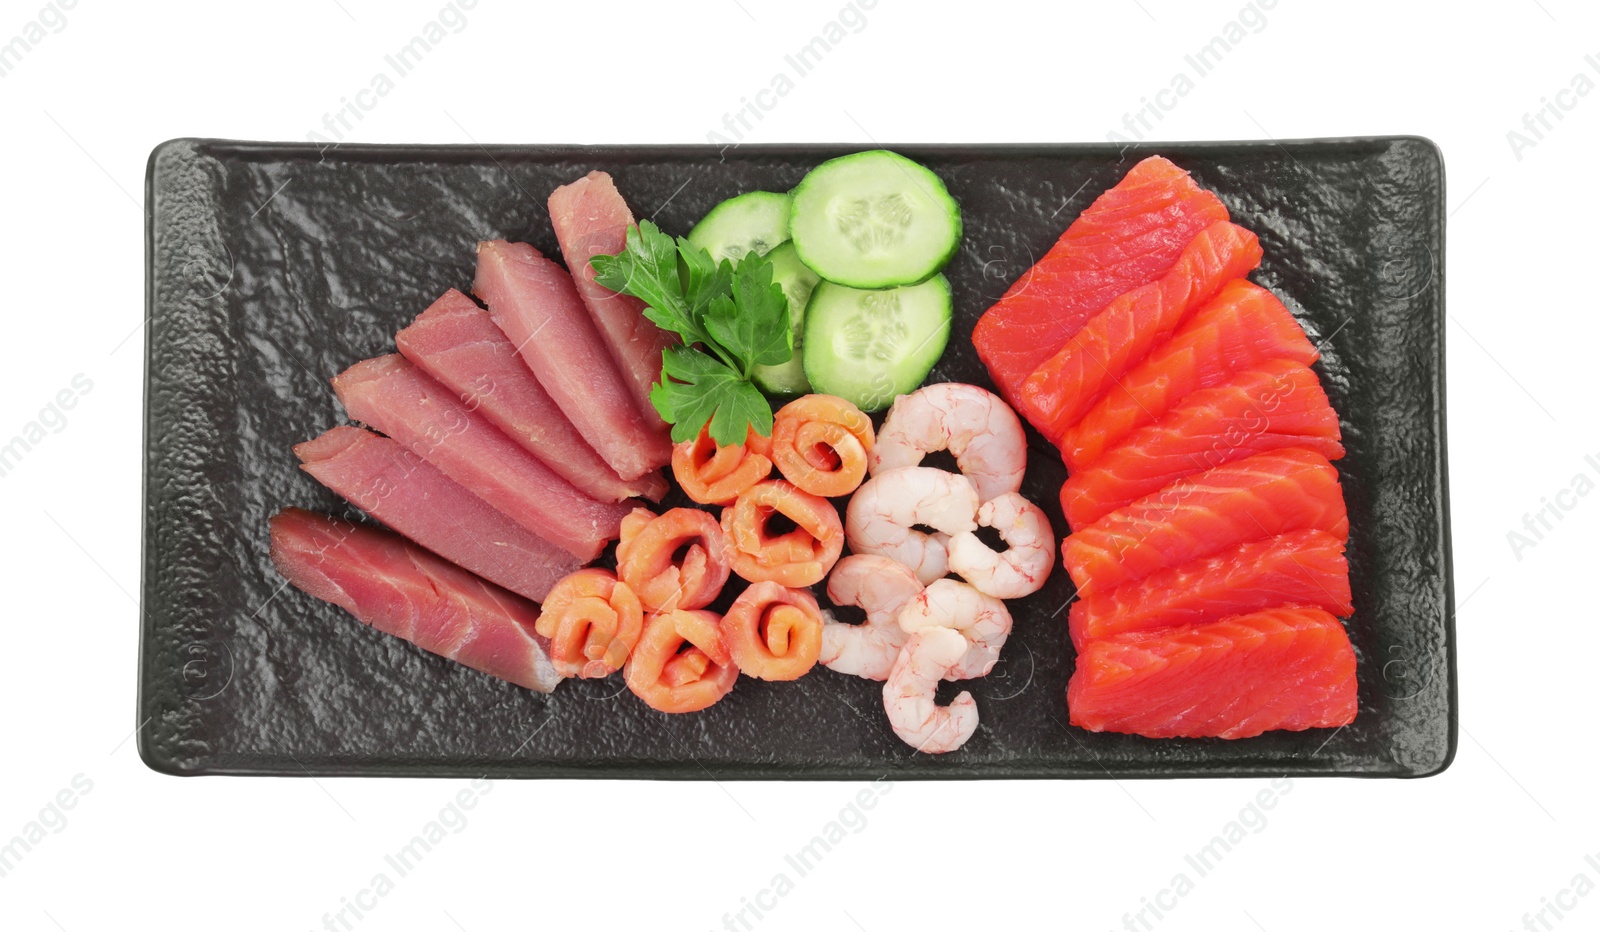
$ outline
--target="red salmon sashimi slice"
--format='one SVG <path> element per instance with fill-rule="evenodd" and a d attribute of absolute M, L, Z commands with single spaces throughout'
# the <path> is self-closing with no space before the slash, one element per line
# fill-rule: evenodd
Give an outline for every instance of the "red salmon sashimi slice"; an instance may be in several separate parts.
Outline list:
<path fill-rule="evenodd" d="M 1185 246 L 1201 230 L 1228 217 L 1227 209 L 1212 193 L 1199 187 L 1187 173 L 1163 158 L 1154 155 L 1136 164 L 1118 184 L 1105 192 L 1074 221 L 1051 248 L 977 323 L 971 340 L 1003 396 L 1014 404 L 1026 379 L 1082 327 L 1083 323 L 1121 294 L 1152 282 L 1172 267 Z"/>
<path fill-rule="evenodd" d="M 1315 607 L 1287 607 L 1246 614 L 1208 623 L 1153 632 L 1131 632 L 1090 641 L 1080 654 L 1066 692 L 1071 724 L 1093 731 L 1135 734 L 1153 738 L 1196 737 L 1247 738 L 1269 731 L 1340 727 L 1351 723 L 1357 714 L 1356 656 L 1343 625 L 1332 615 Z"/>
<path fill-rule="evenodd" d="M 388 355 L 360 362 L 333 379 L 334 390 L 352 418 L 383 432 L 519 524 L 586 562 L 593 559 L 609 540 L 619 537 L 622 518 L 633 509 L 629 503 L 598 502 L 577 489 L 400 355 Z"/>
<path fill-rule="evenodd" d="M 1254 455 L 1186 478 L 1111 513 L 1066 538 L 1062 544 L 1063 561 L 1082 598 L 1106 592 L 1168 567 L 1175 566 L 1245 543 L 1301 529 L 1319 529 L 1345 541 L 1349 523 L 1337 472 L 1327 458 L 1311 450 L 1289 449 Z"/>
<path fill-rule="evenodd" d="M 372 517 L 439 556 L 502 587 L 535 601 L 542 601 L 555 583 L 583 565 L 574 556 L 515 522 L 389 438 L 354 427 L 340 426 L 294 448 L 304 471 Z"/>
<path fill-rule="evenodd" d="M 1311 448 L 1332 461 L 1344 457 L 1339 421 L 1314 371 L 1294 360 L 1275 360 L 1235 373 L 1226 383 L 1194 392 L 1155 423 L 1136 430 L 1087 469 L 1071 474 L 1060 493 L 1064 513 L 1072 529 L 1083 528 L 1114 510 L 1161 489 L 1186 476 L 1258 453 L 1290 447 Z"/>
<path fill-rule="evenodd" d="M 1303 530 L 1248 543 L 1223 552 L 1153 573 L 1139 581 L 1073 602 L 1069 614 L 1069 629 L 1073 643 L 1080 650 L 1091 639 L 1138 631 L 1202 623 L 1283 605 L 1315 606 L 1339 617 L 1350 616 L 1353 606 L 1344 544 L 1332 535 L 1319 530 Z"/>
<path fill-rule="evenodd" d="M 1113 385 L 1230 280 L 1244 276 L 1258 265 L 1262 254 L 1256 235 L 1226 220 L 1206 228 L 1185 246 L 1176 263 L 1157 280 L 1119 296 L 1092 318 L 1025 381 L 1018 400 L 1018 410 L 1048 437 L 1058 440 Z"/>
<path fill-rule="evenodd" d="M 388 531 L 356 525 L 293 508 L 270 519 L 271 559 L 282 575 L 295 587 L 319 599 L 340 606 L 367 625 L 472 668 L 529 689 L 549 693 L 561 680 L 548 658 L 548 642 L 534 631 L 539 609 L 533 603 L 489 583 Z"/>
<path fill-rule="evenodd" d="M 585 439 L 624 479 L 633 479 L 671 462 L 671 438 L 648 422 L 618 370 L 569 273 L 526 244 L 494 241 L 480 243 L 474 292 L 487 303 L 493 320 L 514 343 L 530 370 Z"/>
<path fill-rule="evenodd" d="M 595 255 L 616 255 L 624 250 L 626 231 L 636 221 L 609 174 L 592 170 L 587 176 L 555 190 L 548 200 L 549 213 L 564 259 L 580 295 L 647 422 L 663 433 L 668 429 L 650 399 L 651 386 L 662 379 L 663 350 L 677 340 L 645 317 L 643 301 L 611 291 L 597 283 L 590 259 Z"/>
<path fill-rule="evenodd" d="M 528 369 L 508 337 L 471 298 L 452 288 L 395 337 L 400 353 L 434 379 L 456 393 L 469 408 L 476 411 L 581 491 L 600 501 L 620 501 L 637 495 L 659 501 L 667 489 L 665 478 L 655 471 L 633 480 L 624 480 L 591 448 Z"/>
<path fill-rule="evenodd" d="M 1269 291 L 1241 278 L 1226 284 L 1220 292 L 1099 399 L 1077 424 L 1066 430 L 1058 444 L 1070 471 L 1084 469 L 1133 431 L 1156 420 L 1191 392 L 1218 384 L 1239 369 L 1273 359 L 1288 359 L 1310 366 L 1320 355 L 1290 311 Z"/>

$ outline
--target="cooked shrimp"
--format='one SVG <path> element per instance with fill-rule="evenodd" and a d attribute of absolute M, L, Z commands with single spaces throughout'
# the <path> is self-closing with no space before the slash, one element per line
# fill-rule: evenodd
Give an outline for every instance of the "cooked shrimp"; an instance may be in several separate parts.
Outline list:
<path fill-rule="evenodd" d="M 817 661 L 822 643 L 823 613 L 816 599 L 807 589 L 788 589 L 774 582 L 760 582 L 749 586 L 733 603 L 722 621 L 722 636 L 734 662 L 743 674 L 765 680 L 794 680 L 810 671 Z"/>
<path fill-rule="evenodd" d="M 941 579 L 934 581 L 903 607 L 897 617 L 897 623 L 908 635 L 933 627 L 951 628 L 962 635 L 968 645 L 966 652 L 950 669 L 945 678 L 955 680 L 978 678 L 988 674 L 996 662 L 1012 627 L 1012 618 L 1003 602 L 957 580 Z"/>
<path fill-rule="evenodd" d="M 691 500 L 703 504 L 726 505 L 757 482 L 769 477 L 774 464 L 764 451 L 770 444 L 751 429 L 745 443 L 719 447 L 709 435 L 708 428 L 703 428 L 697 439 L 677 444 L 674 448 L 672 466 L 675 478 Z"/>
<path fill-rule="evenodd" d="M 910 568 L 924 585 L 946 575 L 948 571 L 946 544 L 949 535 L 976 530 L 975 516 L 979 505 L 978 494 L 969 480 L 958 474 L 927 467 L 908 467 L 883 471 L 865 482 L 849 502 L 846 515 L 846 532 L 852 551 L 887 556 Z M 930 527 L 935 533 L 931 534 L 915 529 L 915 524 Z"/>
<path fill-rule="evenodd" d="M 557 582 L 548 593 L 535 626 L 537 633 L 549 639 L 552 664 L 564 677 L 601 678 L 621 669 L 637 642 L 641 631 L 643 616 L 641 604 L 636 594 L 609 570 L 595 568 L 578 570 Z"/>
<path fill-rule="evenodd" d="M 1041 509 L 1016 492 L 1008 492 L 984 502 L 978 510 L 977 521 L 980 526 L 994 528 L 1009 548 L 1002 552 L 992 551 L 972 531 L 954 535 L 947 544 L 949 568 L 981 592 L 997 598 L 1008 599 L 1027 595 L 1041 589 L 1055 562 L 1055 538 L 1047 517 Z"/>
<path fill-rule="evenodd" d="M 721 637 L 719 616 L 709 611 L 675 609 L 646 617 L 640 639 L 624 668 L 624 677 L 628 688 L 651 708 L 670 713 L 699 711 L 717 702 L 733 688 L 740 670 L 733 664 Z"/>
<path fill-rule="evenodd" d="M 826 499 L 803 492 L 785 480 L 767 480 L 754 485 L 722 512 L 721 524 L 726 540 L 726 553 L 735 573 L 751 582 L 771 581 L 793 589 L 815 584 L 825 578 L 843 551 L 844 535 L 836 509 Z M 768 534 L 768 523 L 779 513 L 794 523 L 794 529 L 775 535 Z"/>
<path fill-rule="evenodd" d="M 903 565 L 887 557 L 869 554 L 854 554 L 840 560 L 828 578 L 828 598 L 837 605 L 853 605 L 866 610 L 866 623 L 851 625 L 828 618 L 823 628 L 820 662 L 834 671 L 876 680 L 885 680 L 907 637 L 896 621 L 899 610 L 924 587 L 915 574 Z"/>
<path fill-rule="evenodd" d="M 982 502 L 1020 489 L 1027 461 L 1026 441 L 1020 421 L 1002 399 L 981 387 L 958 383 L 936 383 L 896 399 L 879 431 L 870 464 L 872 474 L 919 464 L 927 453 L 949 449 L 963 474 L 972 481 Z"/>
<path fill-rule="evenodd" d="M 693 609 L 709 604 L 720 592 L 730 573 L 721 526 L 709 513 L 695 509 L 674 508 L 659 516 L 638 507 L 622 521 L 620 542 L 617 547 L 618 576 L 637 594 L 646 611 L 664 611 L 676 608 Z M 684 554 L 677 563 L 673 559 L 681 549 Z"/>
<path fill-rule="evenodd" d="M 962 658 L 967 649 L 966 640 L 950 628 L 930 627 L 913 634 L 895 660 L 883 689 L 885 710 L 896 735 L 921 753 L 945 753 L 959 748 L 974 734 L 979 718 L 976 703 L 970 692 L 962 691 L 946 708 L 935 705 L 934 696 L 936 686 Z"/>
<path fill-rule="evenodd" d="M 871 420 L 850 402 L 832 395 L 810 394 L 789 402 L 775 413 L 770 456 L 782 475 L 802 491 L 824 497 L 839 497 L 856 491 L 867 472 L 869 458 L 875 446 Z"/>

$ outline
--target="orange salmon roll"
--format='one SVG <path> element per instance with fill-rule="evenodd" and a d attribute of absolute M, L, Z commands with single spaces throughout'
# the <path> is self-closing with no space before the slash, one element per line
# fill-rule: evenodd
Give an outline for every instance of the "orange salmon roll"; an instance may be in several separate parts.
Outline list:
<path fill-rule="evenodd" d="M 770 460 L 772 456 L 772 443 L 771 436 L 760 434 L 752 427 L 749 431 L 745 443 L 746 449 L 766 457 Z"/>
<path fill-rule="evenodd" d="M 547 596 L 535 626 L 538 634 L 551 640 L 550 655 L 553 666 L 563 677 L 602 678 L 622 668 L 640 635 L 643 619 L 642 606 L 636 594 L 610 571 L 596 568 L 579 570 L 556 582 Z"/>
<path fill-rule="evenodd" d="M 679 484 L 691 500 L 702 504 L 725 505 L 731 502 L 742 492 L 771 474 L 773 464 L 766 451 L 770 450 L 770 441 L 750 430 L 746 443 L 719 447 L 710 436 L 707 428 L 703 428 L 697 439 L 676 444 L 672 460 L 673 473 Z"/>
<path fill-rule="evenodd" d="M 751 583 L 774 582 L 789 588 L 807 587 L 823 580 L 842 554 L 843 528 L 835 507 L 824 498 L 801 491 L 785 480 L 767 480 L 754 485 L 722 512 L 721 525 L 725 535 L 728 558 L 734 572 Z M 796 527 L 775 535 L 768 528 L 776 515 L 789 519 Z"/>
<path fill-rule="evenodd" d="M 700 608 L 715 599 L 728 579 L 730 567 L 726 556 L 723 529 L 709 513 L 695 509 L 674 508 L 658 516 L 646 509 L 638 508 L 623 520 L 617 552 L 618 576 L 637 595 L 644 610 L 651 612 Z"/>
<path fill-rule="evenodd" d="M 822 641 L 823 619 L 817 600 L 808 590 L 786 588 L 774 582 L 759 582 L 750 586 L 734 601 L 722 623 L 723 638 L 733 661 L 742 673 L 762 680 L 795 680 L 808 672 L 818 660 Z"/>
<path fill-rule="evenodd" d="M 870 418 L 849 402 L 833 395 L 810 394 L 786 404 L 776 413 L 771 439 L 771 458 L 784 477 L 802 491 L 825 497 L 840 497 L 854 492 L 864 480 L 874 443 L 874 435 Z"/>
<path fill-rule="evenodd" d="M 693 712 L 709 707 L 731 691 L 740 669 L 732 663 L 721 634 L 719 617 L 711 611 L 677 609 L 647 616 L 640 639 L 624 668 L 625 681 L 631 691 L 654 710 L 670 713 Z"/>

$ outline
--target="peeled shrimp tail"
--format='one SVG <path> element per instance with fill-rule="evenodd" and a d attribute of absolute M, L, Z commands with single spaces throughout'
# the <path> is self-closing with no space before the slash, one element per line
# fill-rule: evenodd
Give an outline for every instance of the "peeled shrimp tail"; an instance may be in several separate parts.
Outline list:
<path fill-rule="evenodd" d="M 909 634 L 936 627 L 954 630 L 963 637 L 968 646 L 964 655 L 951 665 L 944 675 L 949 680 L 973 679 L 987 675 L 995 664 L 1012 628 L 1012 618 L 1003 601 L 982 593 L 968 584 L 953 579 L 941 579 L 935 581 L 904 606 L 897 617 L 898 625 Z"/>
<path fill-rule="evenodd" d="M 929 467 L 908 467 L 881 472 L 865 482 L 851 499 L 846 513 L 846 530 L 852 551 L 890 557 L 908 567 L 926 584 L 947 575 L 946 535 L 975 530 L 979 501 L 977 491 L 964 476 Z M 917 525 L 928 526 L 938 533 L 931 534 L 915 529 Z"/>
<path fill-rule="evenodd" d="M 550 639 L 552 663 L 563 676 L 587 678 L 605 677 L 622 668 L 639 639 L 643 618 L 642 607 L 635 593 L 607 569 L 584 569 L 573 573 L 559 581 L 548 593 L 535 627 L 538 633 Z"/>
<path fill-rule="evenodd" d="M 977 512 L 977 525 L 995 529 L 1009 548 L 998 553 L 990 549 L 974 532 L 953 535 L 947 546 L 949 569 L 985 594 L 1004 599 L 1016 598 L 1036 592 L 1047 580 L 1055 562 L 1055 538 L 1047 517 L 1041 509 L 1016 492 L 1008 492 L 984 502 Z"/>
<path fill-rule="evenodd" d="M 918 465 L 927 453 L 947 449 L 956 459 L 959 470 L 973 483 L 982 501 L 1020 489 L 1027 463 L 1026 439 L 1019 419 L 1000 397 L 977 386 L 958 383 L 934 383 L 895 400 L 878 434 L 871 461 L 872 475 L 892 469 Z"/>
<path fill-rule="evenodd" d="M 900 609 L 924 588 L 915 574 L 903 565 L 886 557 L 868 554 L 854 554 L 840 560 L 829 577 L 827 595 L 836 605 L 854 605 L 867 611 L 865 624 L 851 625 L 826 617 L 819 661 L 834 671 L 880 681 L 886 678 L 907 637 L 895 619 Z"/>
<path fill-rule="evenodd" d="M 967 644 L 958 632 L 948 628 L 930 627 L 913 634 L 895 661 L 883 689 L 886 713 L 896 735 L 921 753 L 946 753 L 960 748 L 975 732 L 979 719 L 975 701 L 969 692 L 963 691 L 948 706 L 940 707 L 934 702 L 934 691 L 938 683 L 966 652 Z"/>

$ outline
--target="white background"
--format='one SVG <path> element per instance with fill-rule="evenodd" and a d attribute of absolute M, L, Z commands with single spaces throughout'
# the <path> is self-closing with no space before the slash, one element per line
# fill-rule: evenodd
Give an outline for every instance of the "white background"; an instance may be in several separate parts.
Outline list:
<path fill-rule="evenodd" d="M 1581 72 L 1600 80 L 1583 56 L 1600 51 L 1594 6 L 1571 0 L 1455 5 L 1285 0 L 1161 121 L 1155 139 L 1215 139 L 1415 133 L 1439 142 L 1448 166 L 1450 440 L 1463 736 L 1454 766 L 1424 781 L 1296 780 L 1256 832 L 1152 927 L 1162 929 L 1518 928 L 1549 899 L 1575 908 L 1529 919 L 1531 929 L 1600 928 L 1600 896 L 1561 892 L 1600 881 L 1591 730 L 1597 629 L 1592 593 L 1600 496 L 1561 496 L 1562 520 L 1534 547 L 1514 552 L 1506 534 L 1593 468 L 1594 270 L 1600 187 L 1593 183 L 1600 93 L 1562 99 L 1576 106 L 1520 159 L 1506 136 Z M 440 1 L 308 0 L 265 4 L 82 2 L 0 82 L 6 346 L 0 371 L 0 438 L 21 430 L 78 373 L 93 381 L 65 422 L 0 481 L 7 607 L 0 657 L 0 840 L 19 830 L 79 774 L 92 785 L 55 831 L 0 881 L 0 928 L 75 932 L 146 925 L 172 929 L 313 929 L 370 884 L 383 859 L 439 814 L 466 781 L 167 778 L 144 768 L 133 744 L 140 509 L 144 164 L 151 146 L 174 135 L 301 140 L 439 13 Z M 901 783 L 755 929 L 975 928 L 986 922 L 1094 930 L 1119 928 L 1267 785 L 1266 781 Z M 857 785 L 498 781 L 467 822 L 353 926 L 361 930 L 547 928 L 717 929 L 859 791 Z M 348 137 L 361 142 L 700 142 L 842 8 L 778 0 L 533 5 L 484 0 Z M 1128 0 L 1079 5 L 982 3 L 942 9 L 909 0 L 884 0 L 746 138 L 752 142 L 1097 141 L 1187 66 L 1182 61 L 1239 16 L 1241 3 Z M 0 2 L 0 43 L 19 33 L 41 10 L 38 0 Z"/>

